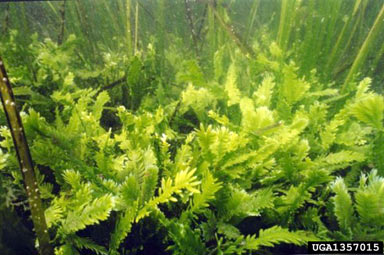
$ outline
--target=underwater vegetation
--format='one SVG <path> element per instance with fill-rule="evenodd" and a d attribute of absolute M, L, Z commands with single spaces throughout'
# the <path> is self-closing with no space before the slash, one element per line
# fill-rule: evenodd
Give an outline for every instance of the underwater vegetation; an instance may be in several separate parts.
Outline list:
<path fill-rule="evenodd" d="M 3 106 L 0 111 L 0 254 L 32 254 L 79 255 L 86 254 L 184 254 L 188 255 L 277 254 L 307 253 L 307 241 L 384 241 L 384 98 L 382 92 L 384 77 L 384 2 L 372 0 L 243 0 L 139 0 L 72 0 L 74 1 L 0 2 L 0 89 Z"/>

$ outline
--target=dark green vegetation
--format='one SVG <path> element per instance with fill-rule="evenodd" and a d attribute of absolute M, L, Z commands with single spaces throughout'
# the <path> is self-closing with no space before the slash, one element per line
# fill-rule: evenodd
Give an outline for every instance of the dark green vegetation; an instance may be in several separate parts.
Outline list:
<path fill-rule="evenodd" d="M 127 0 L 74 0 L 65 2 L 0 3 L 0 52 L 12 83 L 34 163 L 50 235 L 56 254 L 260 254 L 305 253 L 307 240 L 384 240 L 384 99 L 382 95 L 384 57 L 384 6 L 381 1 L 339 0 L 188 1 L 176 0 L 141 1 Z M 0 254 L 35 254 L 35 239 L 26 195 L 10 131 L 4 114 L 0 113 Z"/>

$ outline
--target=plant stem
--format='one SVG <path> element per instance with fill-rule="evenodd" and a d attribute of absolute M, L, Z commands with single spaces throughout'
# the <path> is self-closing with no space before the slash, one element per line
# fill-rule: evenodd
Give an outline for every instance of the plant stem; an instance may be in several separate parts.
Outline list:
<path fill-rule="evenodd" d="M 7 120 L 12 136 L 20 168 L 30 207 L 32 220 L 39 244 L 39 251 L 41 255 L 53 255 L 53 250 L 50 241 L 43 207 L 34 170 L 33 163 L 20 115 L 17 109 L 14 95 L 1 57 L 0 58 L 0 81 L 1 99 Z"/>
<path fill-rule="evenodd" d="M 89 25 L 88 15 L 85 11 L 84 7 L 80 0 L 76 0 L 75 3 L 77 11 L 78 16 L 81 23 L 81 26 L 83 35 L 88 41 L 92 51 L 92 55 L 94 55 L 97 53 L 97 49 L 95 44 L 95 40 L 94 40 L 92 35 L 93 35 L 90 24 Z"/>
<path fill-rule="evenodd" d="M 132 40 L 131 23 L 131 0 L 127 0 L 126 3 L 126 35 L 127 45 L 128 55 L 131 55 L 132 53 Z"/>
<path fill-rule="evenodd" d="M 380 29 L 384 23 L 384 4 L 383 4 L 381 9 L 368 35 L 358 53 L 347 76 L 341 89 L 341 93 L 345 92 L 349 83 L 358 70 L 365 60 L 368 54 L 370 47 L 379 33 Z"/>
<path fill-rule="evenodd" d="M 255 22 L 259 5 L 260 5 L 260 1 L 258 0 L 254 0 L 251 10 L 251 17 L 250 21 L 248 25 L 247 33 L 246 37 L 248 41 L 250 38 L 251 32 Z"/>
<path fill-rule="evenodd" d="M 282 0 L 281 3 L 281 10 L 279 28 L 277 37 L 277 41 L 280 48 L 284 51 L 285 51 L 289 41 L 290 32 L 291 28 L 291 19 L 292 7 L 295 6 L 295 1 L 297 0 Z"/>
<path fill-rule="evenodd" d="M 100 92 L 106 90 L 110 89 L 124 82 L 126 82 L 127 78 L 126 74 L 125 76 L 124 76 L 121 78 L 105 86 L 100 89 Z"/>
<path fill-rule="evenodd" d="M 238 34 L 235 31 L 231 25 L 227 24 L 221 16 L 216 9 L 216 8 L 212 2 L 210 2 L 210 6 L 216 18 L 224 29 L 224 30 L 236 44 L 240 49 L 244 55 L 248 56 L 255 57 L 256 55 L 252 48 L 242 40 Z"/>
<path fill-rule="evenodd" d="M 166 4 L 165 0 L 158 0 L 157 3 L 157 12 L 155 16 L 158 21 L 160 25 L 160 29 L 157 29 L 156 33 L 158 41 L 157 44 L 157 50 L 159 54 L 159 58 L 160 70 L 163 70 L 163 68 L 165 64 L 165 48 L 166 42 L 165 37 L 167 29 L 166 26 L 166 19 L 165 15 L 166 11 Z"/>
<path fill-rule="evenodd" d="M 196 32 L 194 26 L 191 9 L 191 7 L 189 3 L 189 0 L 184 0 L 185 5 L 186 17 L 191 31 L 193 43 L 193 47 L 195 51 L 196 56 L 198 56 L 198 45 Z"/>
<path fill-rule="evenodd" d="M 9 18 L 10 14 L 9 16 L 10 8 L 10 3 L 6 3 L 5 12 L 4 24 L 3 29 L 3 34 L 6 35 L 8 31 L 9 27 Z"/>
<path fill-rule="evenodd" d="M 139 7 L 138 2 L 136 2 L 135 13 L 135 38 L 134 49 L 134 53 L 137 54 L 138 48 L 138 34 L 139 18 Z"/>
<path fill-rule="evenodd" d="M 61 18 L 61 22 L 60 31 L 58 38 L 58 45 L 61 45 L 63 41 L 65 29 L 65 12 L 66 0 L 64 0 L 62 4 L 62 7 L 60 11 Z"/>

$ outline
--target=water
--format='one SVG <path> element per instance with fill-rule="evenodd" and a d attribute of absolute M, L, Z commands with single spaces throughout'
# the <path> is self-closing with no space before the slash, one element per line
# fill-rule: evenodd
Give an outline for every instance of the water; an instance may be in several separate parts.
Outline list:
<path fill-rule="evenodd" d="M 57 254 L 279 254 L 306 253 L 306 242 L 312 240 L 382 240 L 384 167 L 383 128 L 384 100 L 382 94 L 384 55 L 384 4 L 379 0 L 241 0 L 68 0 L 60 1 L 0 1 L 0 53 L 2 102 L 5 107 L 0 113 L 0 254 L 51 254 L 50 247 Z M 32 196 L 24 190 L 30 183 L 36 191 Z M 38 209 L 30 210 L 28 199 Z M 10 84 L 14 95 L 8 94 Z"/>

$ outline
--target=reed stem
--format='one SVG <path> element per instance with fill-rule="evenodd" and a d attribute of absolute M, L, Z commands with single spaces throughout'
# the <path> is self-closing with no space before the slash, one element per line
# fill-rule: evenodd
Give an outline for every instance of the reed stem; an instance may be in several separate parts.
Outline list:
<path fill-rule="evenodd" d="M 131 55 L 132 53 L 132 39 L 131 22 L 131 0 L 127 0 L 126 3 L 126 36 L 127 50 L 129 54 L 127 55 Z"/>
<path fill-rule="evenodd" d="M 10 13 L 9 15 L 10 9 L 10 3 L 6 3 L 5 12 L 5 16 L 3 24 L 3 31 L 2 31 L 5 36 L 8 32 L 9 26 L 9 19 Z"/>
<path fill-rule="evenodd" d="M 64 36 L 65 28 L 65 14 L 66 0 L 64 0 L 61 7 L 60 12 L 61 19 L 60 30 L 58 37 L 58 45 L 62 44 Z"/>
<path fill-rule="evenodd" d="M 53 255 L 53 249 L 50 243 L 50 239 L 47 226 L 39 189 L 34 170 L 33 163 L 26 137 L 20 115 L 17 109 L 15 98 L 2 59 L 0 58 L 0 94 L 2 103 L 7 120 L 12 136 L 24 184 L 30 207 L 32 220 L 39 244 L 39 251 L 40 255 Z"/>
<path fill-rule="evenodd" d="M 242 38 L 236 33 L 234 29 L 231 25 L 227 24 L 218 12 L 215 7 L 214 4 L 210 3 L 210 6 L 216 18 L 219 22 L 219 23 L 223 28 L 224 30 L 229 36 L 236 44 L 245 56 L 255 57 L 256 55 L 252 48 L 242 40 Z"/>
<path fill-rule="evenodd" d="M 341 89 L 341 93 L 345 92 L 345 91 L 348 87 L 348 85 L 358 70 L 364 62 L 368 54 L 371 47 L 370 47 L 379 33 L 381 28 L 384 23 L 384 4 L 383 4 L 381 9 L 370 31 L 358 53 L 346 78 L 343 85 Z"/>
<path fill-rule="evenodd" d="M 188 22 L 190 29 L 192 37 L 193 42 L 193 46 L 196 56 L 198 56 L 198 44 L 196 31 L 194 27 L 194 25 L 191 8 L 189 1 L 190 0 L 184 0 L 186 14 L 186 18 Z"/>
<path fill-rule="evenodd" d="M 135 55 L 137 54 L 138 50 L 138 34 L 139 18 L 139 7 L 138 2 L 136 2 L 135 13 L 135 36 L 134 51 Z"/>

